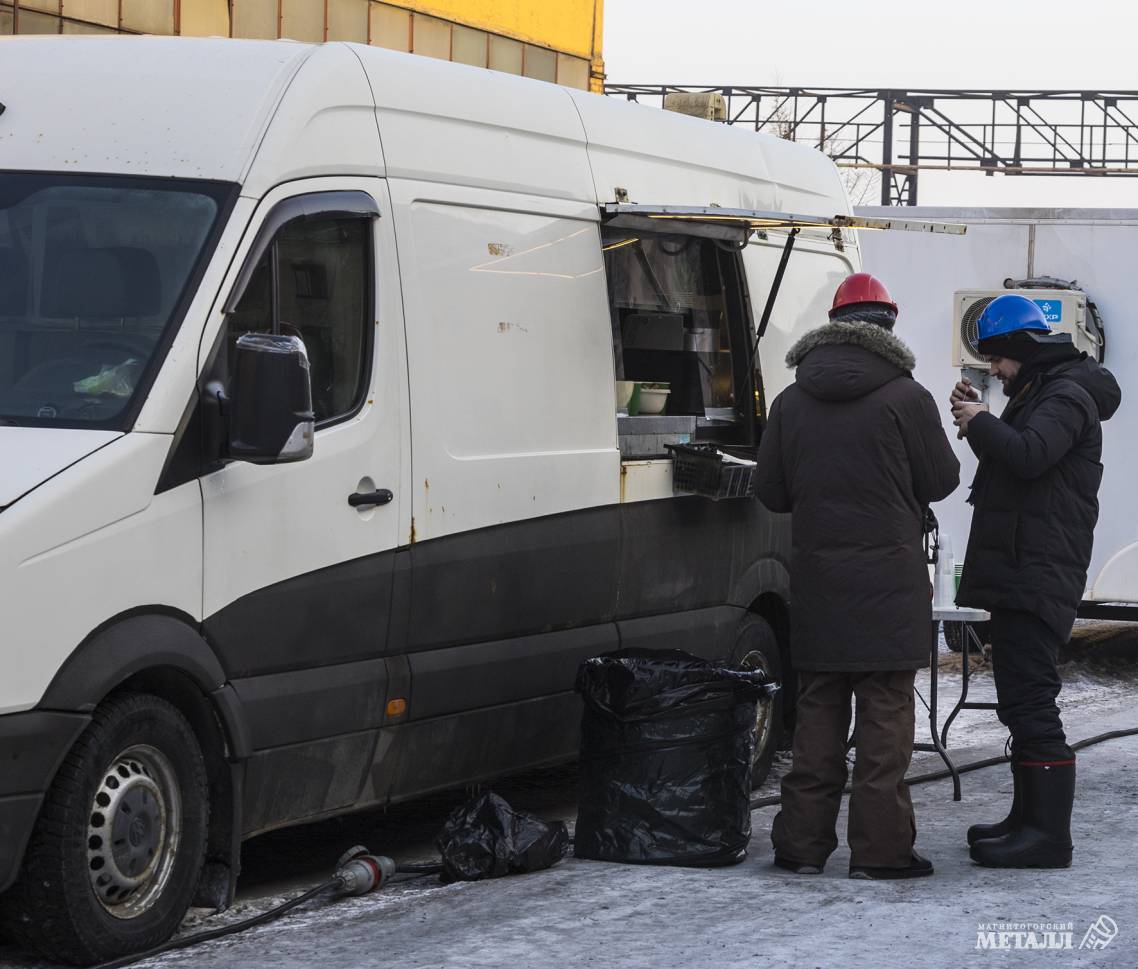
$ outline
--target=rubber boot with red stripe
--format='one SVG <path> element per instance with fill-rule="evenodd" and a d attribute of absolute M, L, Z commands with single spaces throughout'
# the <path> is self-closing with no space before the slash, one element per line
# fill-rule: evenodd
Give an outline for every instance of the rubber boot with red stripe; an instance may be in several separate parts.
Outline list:
<path fill-rule="evenodd" d="M 1020 776 L 1014 761 L 1011 766 L 1013 781 L 1013 800 L 1008 816 L 1002 821 L 990 824 L 977 824 L 969 827 L 966 835 L 969 846 L 981 840 L 998 838 L 1013 832 L 1020 826 L 1022 815 L 1022 796 Z"/>
<path fill-rule="evenodd" d="M 1068 868 L 1072 859 L 1070 824 L 1074 796 L 1076 769 L 1074 759 L 1046 762 L 1021 761 L 1016 767 L 1021 786 L 1022 818 L 1019 828 L 998 838 L 976 841 L 970 848 L 970 857 L 981 866 L 1001 868 Z"/>

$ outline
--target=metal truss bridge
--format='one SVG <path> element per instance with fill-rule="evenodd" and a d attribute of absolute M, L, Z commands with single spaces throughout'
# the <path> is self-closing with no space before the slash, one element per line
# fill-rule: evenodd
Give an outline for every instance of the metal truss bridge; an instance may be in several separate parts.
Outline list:
<path fill-rule="evenodd" d="M 1138 176 L 1138 91 L 956 90 L 896 90 L 841 88 L 707 86 L 643 84 L 610 84 L 605 87 L 606 94 L 661 107 L 669 94 L 721 94 L 726 115 L 717 119 L 811 145 L 829 154 L 839 167 L 876 170 L 880 173 L 882 205 L 917 205 L 919 173 L 923 171 L 979 171 L 990 175 L 1112 177 Z"/>

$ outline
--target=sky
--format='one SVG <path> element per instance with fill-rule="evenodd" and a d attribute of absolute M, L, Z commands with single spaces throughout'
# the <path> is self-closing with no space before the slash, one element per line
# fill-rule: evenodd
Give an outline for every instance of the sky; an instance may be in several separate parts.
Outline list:
<path fill-rule="evenodd" d="M 1009 0 L 955 0 L 951 3 L 817 0 L 770 3 L 759 0 L 703 0 L 698 5 L 670 0 L 605 0 L 604 54 L 609 83 L 733 84 L 834 87 L 1138 90 L 1138 4 L 1098 0 L 1013 2 Z M 930 172 L 921 174 L 919 200 L 922 205 L 1030 205 L 1138 208 L 1138 178 L 1014 177 Z"/>

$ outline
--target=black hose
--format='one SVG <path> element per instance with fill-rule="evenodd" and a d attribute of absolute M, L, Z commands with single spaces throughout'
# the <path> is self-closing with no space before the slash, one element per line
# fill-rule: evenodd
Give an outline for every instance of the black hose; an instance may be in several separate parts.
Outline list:
<path fill-rule="evenodd" d="M 1070 747 L 1075 751 L 1109 740 L 1129 736 L 1138 735 L 1138 727 L 1134 727 L 1106 732 L 1077 742 Z M 963 774 L 1008 762 L 1011 758 L 1005 754 L 958 766 L 956 774 Z M 945 779 L 952 776 L 952 772 L 946 769 L 936 771 L 905 778 L 905 783 L 910 786 Z M 750 803 L 751 811 L 781 803 L 781 795 L 772 795 L 754 799 Z M 843 796 L 851 793 L 852 788 L 847 785 L 843 790 Z"/>
<path fill-rule="evenodd" d="M 253 917 L 228 925 L 170 941 L 160 946 L 96 965 L 93 969 L 119 969 L 145 959 L 169 952 L 190 947 L 201 943 L 218 939 L 273 921 L 291 910 L 336 887 L 340 884 L 338 880 L 330 880 L 309 890 L 298 896 Z"/>
<path fill-rule="evenodd" d="M 443 870 L 443 865 L 438 862 L 433 862 L 429 863 L 417 863 L 398 865 L 395 873 L 420 874 L 427 875 L 441 873 Z"/>

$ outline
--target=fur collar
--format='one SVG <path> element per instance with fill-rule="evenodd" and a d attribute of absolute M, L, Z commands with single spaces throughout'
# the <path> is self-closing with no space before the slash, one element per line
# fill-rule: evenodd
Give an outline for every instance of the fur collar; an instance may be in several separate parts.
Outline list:
<path fill-rule="evenodd" d="M 912 372 L 916 364 L 915 356 L 905 343 L 889 331 L 875 324 L 864 322 L 831 322 L 805 334 L 791 348 L 786 357 L 786 365 L 791 368 L 797 367 L 811 350 L 824 345 L 855 345 L 874 353 L 906 372 Z"/>

